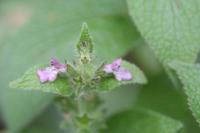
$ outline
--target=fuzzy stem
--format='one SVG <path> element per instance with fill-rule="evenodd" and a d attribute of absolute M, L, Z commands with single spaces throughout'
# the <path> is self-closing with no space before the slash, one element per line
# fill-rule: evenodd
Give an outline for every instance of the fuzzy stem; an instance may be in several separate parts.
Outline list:
<path fill-rule="evenodd" d="M 78 133 L 98 133 L 99 128 L 101 128 L 100 124 L 101 125 L 104 125 L 103 117 L 102 116 L 102 111 L 98 108 L 100 107 L 102 102 L 101 101 L 98 95 L 94 92 L 90 93 L 89 93 L 82 95 L 71 97 L 58 97 L 56 100 L 58 104 L 59 107 L 63 113 L 65 117 L 64 123 L 68 123 L 73 130 Z"/>

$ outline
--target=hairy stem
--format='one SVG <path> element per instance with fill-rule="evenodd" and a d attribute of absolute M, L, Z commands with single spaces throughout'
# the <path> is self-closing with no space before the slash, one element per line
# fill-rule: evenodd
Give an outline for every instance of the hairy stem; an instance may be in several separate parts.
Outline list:
<path fill-rule="evenodd" d="M 103 113 L 101 109 L 98 107 L 100 107 L 102 102 L 97 93 L 93 92 L 89 92 L 91 93 L 83 94 L 85 95 L 67 97 L 57 97 L 56 100 L 58 106 L 63 113 L 64 115 L 64 121 L 63 123 L 64 127 L 72 129 L 74 132 L 79 133 L 98 133 L 99 129 L 103 127 L 104 125 Z"/>

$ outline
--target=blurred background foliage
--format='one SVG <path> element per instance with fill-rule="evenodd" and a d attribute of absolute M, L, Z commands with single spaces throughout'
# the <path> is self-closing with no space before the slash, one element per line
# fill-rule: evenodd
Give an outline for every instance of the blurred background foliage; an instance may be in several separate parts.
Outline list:
<path fill-rule="evenodd" d="M 107 109 L 108 127 L 107 131 L 101 131 L 104 132 L 115 133 L 121 131 L 127 133 L 138 132 L 145 133 L 151 130 L 147 129 L 152 125 L 156 129 L 151 132 L 158 133 L 167 128 L 166 133 L 173 133 L 177 132 L 184 133 L 200 133 L 198 125 L 192 116 L 187 106 L 186 97 L 182 90 L 175 88 L 167 76 L 162 66 L 158 62 L 151 50 L 140 35 L 131 20 L 128 14 L 127 4 L 125 0 L 103 0 L 99 1 L 89 0 L 28 0 L 0 0 L 0 44 L 0 93 L 1 131 L 9 133 L 56 133 L 71 132 L 59 129 L 59 124 L 62 119 L 60 112 L 55 107 L 52 103 L 53 95 L 37 92 L 33 92 L 14 90 L 9 89 L 8 85 L 10 81 L 22 75 L 25 70 L 35 64 L 46 62 L 52 57 L 57 57 L 61 60 L 67 59 L 72 60 L 74 53 L 74 45 L 76 44 L 82 22 L 87 22 L 91 31 L 95 45 L 96 55 L 101 59 L 111 60 L 121 56 L 129 61 L 138 65 L 145 73 L 148 79 L 148 84 L 144 86 L 134 85 L 125 86 L 118 88 L 107 94 L 102 94 L 102 98 L 106 101 L 104 105 Z M 159 113 L 154 116 L 148 114 L 138 113 L 134 108 L 145 108 Z M 145 126 L 147 128 L 138 128 L 142 125 L 137 125 L 139 120 L 145 121 L 142 127 Z M 150 122 L 155 120 L 156 125 Z M 181 128 L 181 122 L 184 128 Z M 166 124 L 169 126 L 162 127 Z M 136 125 L 134 128 L 134 122 Z"/>

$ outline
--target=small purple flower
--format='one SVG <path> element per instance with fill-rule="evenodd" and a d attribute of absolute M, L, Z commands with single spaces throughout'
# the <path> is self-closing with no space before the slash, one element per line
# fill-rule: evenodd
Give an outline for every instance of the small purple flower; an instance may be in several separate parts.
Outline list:
<path fill-rule="evenodd" d="M 41 83 L 50 82 L 52 82 L 56 80 L 58 72 L 54 67 L 48 67 L 44 69 L 41 69 L 37 70 L 37 74 L 39 78 Z"/>
<path fill-rule="evenodd" d="M 121 68 L 121 64 L 122 60 L 121 59 L 117 59 L 111 64 L 109 64 L 105 65 L 104 70 L 105 72 L 109 74 L 112 73 L 116 76 L 115 77 L 118 81 L 127 80 L 131 80 L 132 78 L 132 77 L 131 73 L 127 70 L 123 68 Z"/>
<path fill-rule="evenodd" d="M 59 73 L 63 73 L 66 72 L 67 68 L 68 67 L 64 64 L 58 63 L 60 62 L 56 59 L 52 58 L 51 62 L 51 66 L 48 67 L 43 69 L 39 69 L 37 70 L 37 74 L 39 78 L 41 83 L 50 82 L 52 82 L 56 80 L 57 76 Z"/>
<path fill-rule="evenodd" d="M 112 64 L 109 64 L 105 65 L 104 70 L 106 73 L 113 73 L 114 71 L 118 71 L 120 68 L 122 60 L 119 58 L 120 59 L 116 59 L 115 62 L 114 60 Z"/>
<path fill-rule="evenodd" d="M 119 70 L 114 72 L 115 77 L 118 81 L 127 80 L 131 80 L 132 79 L 132 75 L 131 74 L 128 70 L 121 68 Z"/>
<path fill-rule="evenodd" d="M 66 64 L 61 64 L 57 59 L 53 58 L 51 60 L 51 66 L 55 67 L 58 71 L 58 72 L 62 73 L 66 72 L 66 67 L 67 69 Z"/>

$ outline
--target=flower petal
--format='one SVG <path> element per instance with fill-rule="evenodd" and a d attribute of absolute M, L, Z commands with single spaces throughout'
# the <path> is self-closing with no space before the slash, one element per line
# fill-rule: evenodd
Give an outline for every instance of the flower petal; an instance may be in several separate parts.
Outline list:
<path fill-rule="evenodd" d="M 119 69 L 119 70 L 114 72 L 115 77 L 118 81 L 127 80 L 131 80 L 132 79 L 132 75 L 131 74 L 128 70 L 124 69 Z"/>
<path fill-rule="evenodd" d="M 112 73 L 113 72 L 112 65 L 113 64 L 107 64 L 109 65 L 105 65 L 103 70 L 107 73 Z"/>
<path fill-rule="evenodd" d="M 50 81 L 48 82 L 52 82 L 55 81 L 57 77 L 58 71 L 59 70 L 55 69 L 55 67 L 48 67 L 44 69 L 41 69 L 37 70 L 37 74 L 39 78 L 41 83 L 44 83 Z"/>
<path fill-rule="evenodd" d="M 50 82 L 52 82 L 56 80 L 58 72 L 58 70 L 57 70 L 53 67 L 50 67 L 46 68 L 46 70 L 49 83 Z"/>
<path fill-rule="evenodd" d="M 112 67 L 113 72 L 114 71 L 118 71 L 121 65 L 122 60 L 120 59 L 122 58 L 120 58 L 116 59 L 114 62 L 113 60 Z"/>
<path fill-rule="evenodd" d="M 46 71 L 42 69 L 38 69 L 40 70 L 37 70 L 37 74 L 39 78 L 41 83 L 43 83 L 47 81 L 48 79 L 48 77 L 46 75 Z"/>
<path fill-rule="evenodd" d="M 65 64 L 61 64 L 57 59 L 53 58 L 51 60 L 51 66 L 55 67 L 58 71 L 59 72 L 63 73 L 66 72 L 67 66 Z"/>
<path fill-rule="evenodd" d="M 114 71 L 118 71 L 121 65 L 122 60 L 119 58 L 120 59 L 116 59 L 115 62 L 114 60 L 112 64 L 109 64 L 105 65 L 104 70 L 106 73 L 113 73 Z"/>

